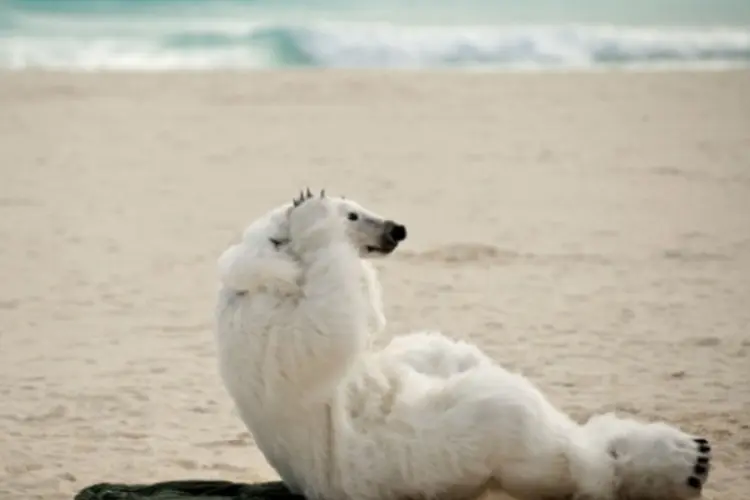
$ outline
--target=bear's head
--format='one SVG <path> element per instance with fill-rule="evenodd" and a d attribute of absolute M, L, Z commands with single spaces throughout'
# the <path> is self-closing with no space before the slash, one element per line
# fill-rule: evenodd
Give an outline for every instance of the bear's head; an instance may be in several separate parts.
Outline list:
<path fill-rule="evenodd" d="M 342 197 L 332 198 L 339 215 L 347 221 L 347 232 L 353 245 L 360 250 L 360 255 L 364 258 L 374 258 L 388 255 L 393 252 L 402 241 L 406 239 L 407 234 L 405 226 L 394 221 L 383 217 L 365 208 L 353 201 Z"/>
<path fill-rule="evenodd" d="M 362 258 L 376 258 L 386 256 L 392 253 L 407 236 L 407 232 L 405 226 L 365 208 L 356 202 L 345 198 L 326 195 L 328 202 L 334 205 L 338 214 L 346 224 L 347 233 L 353 246 L 358 249 Z M 276 208 L 246 231 L 246 236 L 251 232 L 257 234 L 259 229 L 266 234 L 277 249 L 283 249 L 288 242 L 288 214 L 298 200 Z M 309 190 L 300 194 L 299 202 L 308 197 L 313 196 Z"/>

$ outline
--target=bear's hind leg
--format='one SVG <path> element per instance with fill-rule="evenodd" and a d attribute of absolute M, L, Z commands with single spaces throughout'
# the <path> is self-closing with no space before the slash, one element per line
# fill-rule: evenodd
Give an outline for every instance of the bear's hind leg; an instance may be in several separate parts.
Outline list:
<path fill-rule="evenodd" d="M 618 492 L 628 497 L 658 500 L 662 498 L 688 499 L 700 497 L 703 486 L 708 478 L 711 464 L 711 446 L 706 439 L 693 436 L 665 423 L 646 423 L 609 414 L 594 416 L 582 429 L 590 435 L 592 442 L 597 441 L 610 455 L 617 473 Z"/>
<path fill-rule="evenodd" d="M 487 479 L 512 495 L 522 498 L 540 498 L 570 495 L 577 489 L 570 470 L 570 455 L 571 443 L 577 424 L 549 403 L 542 393 L 525 377 L 507 371 L 497 365 L 481 365 L 444 381 L 443 386 L 431 396 L 433 411 L 440 414 L 441 424 L 446 431 L 439 441 L 447 443 L 459 443 L 468 455 L 463 460 L 478 465 L 484 464 L 489 475 Z"/>

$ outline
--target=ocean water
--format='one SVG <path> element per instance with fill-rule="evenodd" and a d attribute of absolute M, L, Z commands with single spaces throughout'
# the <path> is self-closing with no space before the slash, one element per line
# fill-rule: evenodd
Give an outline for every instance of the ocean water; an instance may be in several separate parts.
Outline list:
<path fill-rule="evenodd" d="M 249 69 L 286 67 L 423 69 L 432 68 L 508 70 L 570 70 L 589 69 L 750 67 L 750 0 L 294 0 L 0 0 L 0 70 L 49 69 L 81 71 L 114 70 L 176 70 Z"/>

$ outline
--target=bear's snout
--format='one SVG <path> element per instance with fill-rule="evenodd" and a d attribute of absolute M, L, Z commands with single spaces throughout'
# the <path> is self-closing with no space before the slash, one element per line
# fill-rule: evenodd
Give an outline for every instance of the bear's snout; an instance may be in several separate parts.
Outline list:
<path fill-rule="evenodd" d="M 393 239 L 396 243 L 400 242 L 406 239 L 407 233 L 405 226 L 398 224 L 393 221 L 387 221 L 386 223 L 387 233 L 389 237 Z"/>
<path fill-rule="evenodd" d="M 386 220 L 380 224 L 382 229 L 376 245 L 368 245 L 365 250 L 367 255 L 372 256 L 381 255 L 388 255 L 396 249 L 400 242 L 407 238 L 407 232 L 405 226 L 397 223 L 391 220 Z"/>

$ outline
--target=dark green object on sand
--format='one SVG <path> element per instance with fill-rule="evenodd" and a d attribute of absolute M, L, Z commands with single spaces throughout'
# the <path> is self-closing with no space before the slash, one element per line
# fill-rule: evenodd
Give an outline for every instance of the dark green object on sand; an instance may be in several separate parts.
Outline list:
<path fill-rule="evenodd" d="M 75 496 L 73 500 L 304 500 L 303 496 L 290 492 L 282 482 L 278 481 L 250 484 L 211 480 L 182 480 L 139 485 L 110 483 L 99 483 L 86 487 Z"/>

